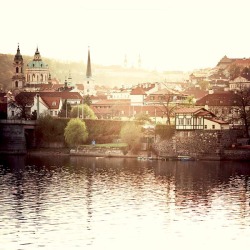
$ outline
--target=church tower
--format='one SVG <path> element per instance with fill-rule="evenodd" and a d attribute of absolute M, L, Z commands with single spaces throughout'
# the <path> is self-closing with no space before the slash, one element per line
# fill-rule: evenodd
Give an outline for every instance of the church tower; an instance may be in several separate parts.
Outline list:
<path fill-rule="evenodd" d="M 18 43 L 18 45 L 17 52 L 14 58 L 13 64 L 14 72 L 12 79 L 12 88 L 15 89 L 19 89 L 24 87 L 25 79 L 23 67 L 24 65 L 22 56 L 20 52 L 19 45 Z"/>
<path fill-rule="evenodd" d="M 87 64 L 86 77 L 84 87 L 84 95 L 95 95 L 96 93 L 94 83 L 94 81 L 92 77 L 91 63 L 90 56 L 90 51 L 88 48 L 88 55 Z"/>
<path fill-rule="evenodd" d="M 48 84 L 49 76 L 49 68 L 47 64 L 43 62 L 39 51 L 37 46 L 37 48 L 32 61 L 31 61 L 27 64 L 26 75 L 26 84 L 33 85 L 35 86 L 39 84 Z"/>

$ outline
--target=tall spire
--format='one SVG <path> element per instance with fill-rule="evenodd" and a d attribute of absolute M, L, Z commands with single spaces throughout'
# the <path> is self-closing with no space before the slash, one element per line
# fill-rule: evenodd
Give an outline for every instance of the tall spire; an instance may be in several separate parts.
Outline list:
<path fill-rule="evenodd" d="M 88 78 L 92 77 L 91 66 L 90 53 L 89 46 L 88 49 L 88 57 L 87 66 L 86 77 Z"/>
<path fill-rule="evenodd" d="M 23 60 L 22 56 L 20 52 L 19 43 L 18 44 L 17 52 L 14 59 L 16 61 L 23 61 Z"/>

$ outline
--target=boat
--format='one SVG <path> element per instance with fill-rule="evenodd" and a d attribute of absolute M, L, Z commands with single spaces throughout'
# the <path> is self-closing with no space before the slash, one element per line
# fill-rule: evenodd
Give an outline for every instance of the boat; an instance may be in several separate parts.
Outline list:
<path fill-rule="evenodd" d="M 178 157 L 177 155 L 177 160 L 184 161 L 188 161 L 195 160 L 194 157 L 189 156 L 185 155 L 179 155 Z"/>

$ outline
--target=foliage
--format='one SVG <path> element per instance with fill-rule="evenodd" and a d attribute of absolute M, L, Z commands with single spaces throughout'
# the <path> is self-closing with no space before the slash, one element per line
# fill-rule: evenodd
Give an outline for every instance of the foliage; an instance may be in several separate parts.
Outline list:
<path fill-rule="evenodd" d="M 248 88 L 241 86 L 237 92 L 239 104 L 237 108 L 238 111 L 243 122 L 245 130 L 245 136 L 249 138 L 249 134 L 250 118 L 250 110 L 248 109 L 250 105 L 250 88 Z"/>
<path fill-rule="evenodd" d="M 84 98 L 84 104 L 87 104 L 89 107 L 92 103 L 92 101 L 89 95 L 86 95 Z"/>
<path fill-rule="evenodd" d="M 241 72 L 241 67 L 237 65 L 233 64 L 231 66 L 230 64 L 229 71 L 229 76 L 230 80 L 233 80 L 239 76 L 240 76 Z"/>
<path fill-rule="evenodd" d="M 134 123 L 128 122 L 123 125 L 120 132 L 120 137 L 122 141 L 123 142 L 127 143 L 129 147 L 132 151 L 133 152 L 137 151 L 140 144 L 140 140 L 142 136 L 142 127 Z"/>
<path fill-rule="evenodd" d="M 149 114 L 147 114 L 143 112 L 136 114 L 135 119 L 135 121 L 140 122 L 138 123 L 143 124 L 147 122 L 151 122 L 151 118 L 150 118 Z"/>
<path fill-rule="evenodd" d="M 82 121 L 78 118 L 72 118 L 74 119 L 70 119 L 65 129 L 64 134 L 66 143 L 70 145 L 71 146 L 77 146 L 81 144 L 87 140 L 88 136 L 88 132 L 84 121 Z"/>
<path fill-rule="evenodd" d="M 169 139 L 174 135 L 175 127 L 173 126 L 167 125 L 163 125 L 157 124 L 155 130 L 155 134 L 160 136 L 162 140 L 163 139 Z"/>
<path fill-rule="evenodd" d="M 58 114 L 58 117 L 66 117 L 66 118 L 70 117 L 70 113 L 72 108 L 71 107 L 70 103 L 66 102 L 68 101 L 66 99 L 63 104 L 61 109 Z"/>
<path fill-rule="evenodd" d="M 209 87 L 209 81 L 202 80 L 204 81 L 201 81 L 198 83 L 202 91 L 203 90 L 207 90 Z"/>
<path fill-rule="evenodd" d="M 86 104 L 82 105 L 82 104 L 72 108 L 70 116 L 73 118 L 80 117 L 82 116 L 83 113 L 83 118 L 96 119 L 96 117 L 94 111 Z"/>
<path fill-rule="evenodd" d="M 33 104 L 33 97 L 32 99 L 29 93 L 23 92 L 21 93 L 20 93 L 15 96 L 15 100 L 12 100 L 9 104 L 11 108 L 15 108 L 19 110 L 19 117 L 16 118 L 18 118 L 27 120 L 29 117 L 28 110 Z"/>
<path fill-rule="evenodd" d="M 57 119 L 53 119 L 50 115 L 47 115 L 43 116 L 39 116 L 38 121 L 38 125 L 36 128 L 36 137 L 38 141 L 38 142 L 42 143 L 43 142 L 64 142 L 64 129 L 66 125 L 66 121 L 68 120 Z"/>
<path fill-rule="evenodd" d="M 90 143 L 93 139 L 98 143 L 110 143 L 118 139 L 122 125 L 126 122 L 122 121 L 110 120 L 96 120 L 86 119 L 85 122 L 88 129 L 89 135 L 89 141 Z"/>

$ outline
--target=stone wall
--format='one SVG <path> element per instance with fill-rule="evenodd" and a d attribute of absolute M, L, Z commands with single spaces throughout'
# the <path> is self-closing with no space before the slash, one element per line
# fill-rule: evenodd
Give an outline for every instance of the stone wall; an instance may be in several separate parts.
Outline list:
<path fill-rule="evenodd" d="M 155 143 L 153 147 L 159 156 L 164 157 L 170 157 L 180 155 L 187 155 L 199 158 L 211 157 L 212 158 L 221 157 L 223 154 L 225 148 L 230 148 L 232 144 L 236 143 L 236 140 L 239 135 L 239 131 L 235 130 L 206 130 L 184 131 L 180 131 L 176 130 L 174 136 L 170 139 Z"/>
<path fill-rule="evenodd" d="M 24 132 L 24 128 L 22 125 L 12 124 L 0 124 L 0 152 L 3 153 L 25 153 L 27 152 L 26 147 L 26 142 Z"/>

